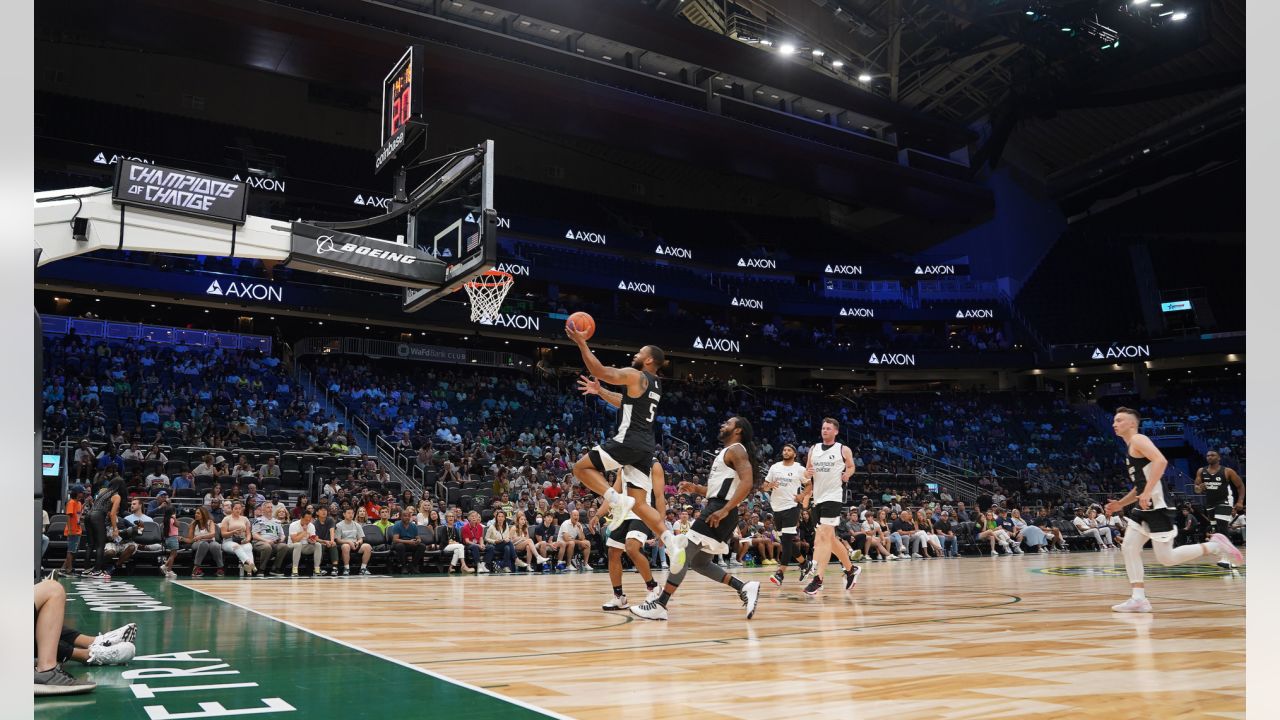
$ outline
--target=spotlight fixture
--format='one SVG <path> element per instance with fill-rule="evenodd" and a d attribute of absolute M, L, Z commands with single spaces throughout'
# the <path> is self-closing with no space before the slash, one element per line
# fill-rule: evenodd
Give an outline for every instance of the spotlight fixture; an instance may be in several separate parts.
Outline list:
<path fill-rule="evenodd" d="M 794 44 L 785 42 L 779 46 L 779 52 L 784 55 L 791 55 L 796 52 L 796 48 Z"/>
<path fill-rule="evenodd" d="M 1174 12 L 1171 18 L 1174 21 L 1180 21 L 1185 20 L 1188 16 L 1187 12 L 1182 11 Z"/>
<path fill-rule="evenodd" d="M 864 72 L 858 75 L 858 81 L 864 83 L 868 83 L 872 80 L 872 76 L 868 73 Z"/>
<path fill-rule="evenodd" d="M 838 69 L 843 67 L 844 65 L 843 61 L 839 60 L 835 60 L 832 64 L 834 68 Z"/>
<path fill-rule="evenodd" d="M 824 51 L 818 48 L 814 48 L 811 52 L 812 56 L 817 57 L 822 57 L 825 55 Z"/>

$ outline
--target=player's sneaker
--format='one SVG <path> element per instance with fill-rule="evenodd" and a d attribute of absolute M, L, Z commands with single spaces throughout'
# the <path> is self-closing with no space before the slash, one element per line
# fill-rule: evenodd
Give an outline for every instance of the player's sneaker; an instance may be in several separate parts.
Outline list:
<path fill-rule="evenodd" d="M 862 571 L 861 567 L 855 564 L 851 566 L 850 570 L 844 572 L 845 580 L 844 590 L 848 591 L 855 586 Z"/>
<path fill-rule="evenodd" d="M 1214 542 L 1226 549 L 1225 555 L 1221 556 L 1224 560 L 1228 557 L 1237 565 L 1244 564 L 1243 556 L 1227 536 L 1220 533 L 1216 533 L 1209 538 L 1209 542 Z"/>
<path fill-rule="evenodd" d="M 770 581 L 773 585 L 777 586 L 781 586 L 784 579 L 784 574 L 782 569 L 778 569 L 774 574 L 770 576 Z"/>
<path fill-rule="evenodd" d="M 1152 606 L 1146 598 L 1140 599 L 1131 598 L 1122 603 L 1112 606 L 1111 611 L 1121 613 L 1152 613 Z"/>
<path fill-rule="evenodd" d="M 136 653 L 136 646 L 131 642 L 122 641 L 111 645 L 92 644 L 88 649 L 90 656 L 86 663 L 90 665 L 117 665 L 124 664 L 133 659 Z"/>
<path fill-rule="evenodd" d="M 760 583 L 756 581 L 753 581 L 745 584 L 739 594 L 746 609 L 746 618 L 751 619 L 756 609 L 759 597 Z"/>
<path fill-rule="evenodd" d="M 614 596 L 609 601 L 602 605 L 602 610 L 607 611 L 614 611 L 626 609 L 628 606 L 627 596 L 623 595 L 621 596 Z"/>
<path fill-rule="evenodd" d="M 667 548 L 667 553 L 669 560 L 671 574 L 678 573 L 683 568 L 686 561 L 686 550 L 688 539 L 686 535 L 678 535 L 673 538 L 673 545 Z"/>
<path fill-rule="evenodd" d="M 91 692 L 97 686 L 92 681 L 73 677 L 67 673 L 60 666 L 56 666 L 50 670 L 34 672 L 34 696 L 67 695 Z"/>
<path fill-rule="evenodd" d="M 610 534 L 619 527 L 627 518 L 631 510 L 635 503 L 635 499 L 627 495 L 623 495 L 616 504 L 611 502 L 611 511 L 607 519 L 606 529 Z"/>
<path fill-rule="evenodd" d="M 645 602 L 653 602 L 657 600 L 660 596 L 662 591 L 661 587 L 655 587 L 646 595 Z"/>
<path fill-rule="evenodd" d="M 803 583 L 808 576 L 814 572 L 814 568 L 812 562 L 801 564 L 800 575 L 798 582 Z"/>
<path fill-rule="evenodd" d="M 109 646 L 123 642 L 135 643 L 137 634 L 137 627 L 136 623 L 130 623 L 119 628 L 97 635 L 92 644 L 96 645 Z"/>
<path fill-rule="evenodd" d="M 636 606 L 630 606 L 629 609 L 632 614 L 645 619 L 667 621 L 668 617 L 667 609 L 655 600 Z"/>
<path fill-rule="evenodd" d="M 815 575 L 804 590 L 805 594 L 812 596 L 818 595 L 822 588 L 823 584 L 821 576 Z"/>
<path fill-rule="evenodd" d="M 1231 563 L 1227 561 L 1223 560 L 1216 563 L 1217 567 L 1228 571 L 1233 570 L 1237 567 Z"/>

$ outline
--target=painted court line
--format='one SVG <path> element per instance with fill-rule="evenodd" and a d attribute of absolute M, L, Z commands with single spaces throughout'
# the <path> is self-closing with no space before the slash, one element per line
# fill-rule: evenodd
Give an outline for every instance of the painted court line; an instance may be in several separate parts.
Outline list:
<path fill-rule="evenodd" d="M 560 720 L 575 720 L 575 719 L 515 698 L 508 697 L 484 688 L 440 674 L 424 668 L 352 644 L 258 610 L 214 595 L 186 584 L 174 583 L 177 585 L 215 600 L 253 613 L 268 619 L 351 649 L 429 676 L 434 678 L 507 703 Z"/>

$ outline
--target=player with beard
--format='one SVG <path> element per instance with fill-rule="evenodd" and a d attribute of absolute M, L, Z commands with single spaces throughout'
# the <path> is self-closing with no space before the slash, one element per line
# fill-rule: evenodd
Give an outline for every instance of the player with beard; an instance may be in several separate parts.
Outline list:
<path fill-rule="evenodd" d="M 1151 613 L 1152 607 L 1145 595 L 1144 572 L 1142 550 L 1147 540 L 1151 540 L 1156 559 L 1165 566 L 1188 563 L 1206 556 L 1215 556 L 1222 562 L 1229 555 L 1239 564 L 1244 558 L 1225 535 L 1217 532 L 1205 543 L 1172 547 L 1178 531 L 1174 523 L 1175 510 L 1167 505 L 1163 485 L 1163 476 L 1168 464 L 1162 453 L 1148 437 L 1138 432 L 1140 417 L 1137 411 L 1126 407 L 1118 407 L 1113 418 L 1113 430 L 1127 445 L 1125 461 L 1130 481 L 1135 485 L 1122 499 L 1107 503 L 1105 510 L 1108 515 L 1118 512 L 1137 501 L 1137 507 L 1129 511 L 1122 546 L 1122 553 L 1132 592 L 1131 599 L 1111 607 L 1114 612 L 1137 613 Z"/>
<path fill-rule="evenodd" d="M 1195 478 L 1194 488 L 1196 492 L 1204 495 L 1206 511 L 1213 517 L 1215 532 L 1227 535 L 1233 517 L 1232 510 L 1240 512 L 1244 509 L 1245 488 L 1240 477 L 1233 469 L 1222 466 L 1219 451 L 1210 450 L 1205 454 L 1208 465 L 1197 470 Z M 1230 562 L 1224 560 L 1217 564 L 1227 570 L 1233 567 Z"/>
<path fill-rule="evenodd" d="M 811 568 L 814 576 L 804 590 L 807 595 L 816 596 L 823 587 L 823 573 L 833 553 L 844 570 L 844 587 L 846 591 L 855 586 L 862 568 L 852 563 L 844 546 L 836 537 L 835 530 L 842 517 L 844 488 L 856 469 L 850 448 L 836 441 L 840 425 L 836 419 L 830 417 L 822 419 L 821 432 L 822 444 L 809 447 L 805 477 L 813 482 L 803 493 L 812 496 L 815 510 L 818 517 Z"/>
<path fill-rule="evenodd" d="M 738 524 L 738 507 L 755 486 L 756 472 L 752 426 L 743 418 L 735 416 L 725 421 L 720 428 L 719 438 L 723 446 L 713 462 L 706 487 L 682 481 L 678 492 L 705 495 L 707 501 L 702 513 L 688 532 L 677 537 L 679 551 L 687 552 L 687 563 L 678 568 L 673 564 L 662 592 L 656 599 L 630 608 L 631 612 L 639 617 L 652 620 L 668 620 L 667 604 L 683 581 L 689 568 L 716 582 L 725 584 L 737 592 L 745 607 L 747 620 L 753 616 L 759 596 L 759 582 L 742 582 L 711 561 L 715 555 L 729 555 L 729 543 Z"/>
<path fill-rule="evenodd" d="M 770 493 L 770 504 L 775 524 L 781 536 L 781 550 L 778 560 L 779 567 L 769 579 L 776 586 L 780 586 L 784 579 L 786 566 L 794 559 L 795 551 L 794 545 L 801 509 L 797 499 L 804 481 L 804 467 L 796 462 L 796 451 L 794 445 L 788 444 L 782 448 L 782 460 L 772 465 L 767 474 L 762 489 Z"/>
<path fill-rule="evenodd" d="M 577 345 L 588 373 L 597 381 L 621 387 L 618 426 L 614 434 L 578 460 L 572 473 L 586 488 L 609 501 L 612 512 L 606 530 L 612 534 L 633 512 L 667 547 L 673 572 L 684 563 L 683 552 L 675 549 L 675 537 L 665 525 L 662 516 L 645 500 L 652 492 L 650 473 L 655 447 L 654 421 L 662 390 L 657 373 L 665 365 L 665 353 L 656 345 L 646 345 L 635 354 L 631 368 L 605 367 L 588 347 L 585 334 L 567 321 L 566 334 Z M 627 465 L 638 471 L 625 476 L 625 493 L 617 492 L 606 480 L 604 472 L 618 470 Z M 584 376 L 578 381 L 584 394 L 591 394 L 587 388 L 593 380 Z"/>

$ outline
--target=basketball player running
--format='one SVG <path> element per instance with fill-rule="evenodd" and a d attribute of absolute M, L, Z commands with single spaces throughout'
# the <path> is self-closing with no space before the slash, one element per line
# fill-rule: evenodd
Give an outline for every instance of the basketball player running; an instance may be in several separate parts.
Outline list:
<path fill-rule="evenodd" d="M 620 408 L 618 428 L 614 435 L 592 449 L 574 464 L 573 474 L 585 487 L 609 501 L 613 512 L 606 528 L 612 534 L 632 512 L 648 526 L 668 550 L 672 572 L 684 562 L 683 548 L 663 522 L 663 517 L 644 500 L 652 490 L 649 474 L 655 448 L 654 420 L 662 389 L 656 372 L 665 364 L 665 353 L 656 345 L 646 345 L 635 354 L 631 368 L 605 367 L 588 347 L 584 334 L 570 322 L 566 322 L 566 334 L 578 347 L 587 370 L 596 380 L 625 388 L 625 393 L 600 394 L 603 399 Z M 640 472 L 625 477 L 625 495 L 610 486 L 602 473 L 619 469 L 624 466 L 631 466 Z M 580 387 L 590 379 L 580 377 Z"/>
<path fill-rule="evenodd" d="M 795 462 L 796 451 L 793 445 L 783 445 L 781 461 L 773 464 L 768 472 L 762 489 L 770 493 L 770 504 L 774 519 L 775 526 L 781 534 L 781 551 L 778 560 L 778 568 L 769 580 L 776 586 L 780 586 L 784 580 L 786 566 L 794 559 L 795 551 L 794 546 L 800 514 L 800 507 L 796 499 L 803 485 L 805 468 Z"/>
<path fill-rule="evenodd" d="M 1243 557 L 1226 536 L 1219 533 L 1213 535 L 1208 542 L 1174 548 L 1173 543 L 1177 533 L 1174 517 L 1177 512 L 1166 504 L 1162 479 L 1168 463 L 1165 457 L 1149 438 L 1138 432 L 1140 417 L 1136 410 L 1120 406 L 1113 417 L 1113 430 L 1127 445 L 1125 461 L 1130 481 L 1135 485 L 1123 498 L 1108 503 L 1105 509 L 1108 515 L 1118 512 L 1136 501 L 1137 507 L 1129 511 L 1122 546 L 1122 553 L 1132 592 L 1131 599 L 1111 607 L 1114 612 L 1137 613 L 1151 613 L 1152 607 L 1145 595 L 1144 572 L 1142 550 L 1147 540 L 1151 540 L 1156 559 L 1166 566 L 1188 563 L 1208 555 L 1215 555 L 1221 560 L 1228 555 L 1240 563 Z"/>
<path fill-rule="evenodd" d="M 706 487 L 682 481 L 679 486 L 679 492 L 706 495 L 707 501 L 702 513 L 687 533 L 679 536 L 688 543 L 687 563 L 671 571 L 661 594 L 655 599 L 630 608 L 630 612 L 639 617 L 652 620 L 668 620 L 667 604 L 683 581 L 690 568 L 713 581 L 727 585 L 737 592 L 745 607 L 747 620 L 754 615 L 759 595 L 759 582 L 744 583 L 713 562 L 714 555 L 729 554 L 729 542 L 738 523 L 737 509 L 754 487 L 756 470 L 754 461 L 755 451 L 752 428 L 749 421 L 736 416 L 728 419 L 720 428 L 719 438 L 723 446 L 713 462 Z"/>
<path fill-rule="evenodd" d="M 1195 492 L 1204 495 L 1206 509 L 1213 514 L 1215 532 L 1226 536 L 1232 519 L 1232 510 L 1242 511 L 1244 507 L 1245 488 L 1241 479 L 1233 469 L 1220 466 L 1221 456 L 1216 450 L 1209 450 L 1206 454 L 1208 466 L 1197 469 L 1194 486 Z M 1225 560 L 1217 564 L 1225 569 L 1230 569 L 1235 566 Z"/>
<path fill-rule="evenodd" d="M 654 536 L 647 526 L 632 514 L 628 519 L 608 536 L 606 543 L 608 550 L 608 569 L 614 596 L 601 606 L 603 611 L 614 611 L 627 609 L 628 601 L 622 587 L 622 555 L 625 551 L 643 580 L 648 592 L 646 601 L 655 600 L 659 594 L 657 583 L 653 578 L 648 559 L 644 552 L 644 544 Z M 645 499 L 662 515 L 666 514 L 664 470 L 658 462 L 653 462 L 651 478 L 653 490 L 650 497 Z M 628 466 L 623 468 L 615 489 L 619 491 L 624 484 L 622 477 L 630 473 L 639 472 Z M 609 507 L 605 500 L 596 516 L 597 521 Z"/>
<path fill-rule="evenodd" d="M 856 471 L 851 449 L 835 441 L 840 427 L 838 421 L 829 417 L 823 420 L 821 428 L 822 444 L 809 447 L 805 477 L 813 483 L 805 491 L 813 496 L 813 512 L 817 512 L 818 522 L 815 533 L 812 571 L 814 576 L 804 590 L 809 596 L 816 596 L 823 587 L 823 573 L 833 553 L 841 565 L 845 575 L 844 590 L 848 590 L 855 586 L 862 569 L 851 562 L 846 547 L 836 539 L 835 528 L 840 522 L 843 511 L 844 486 Z"/>

